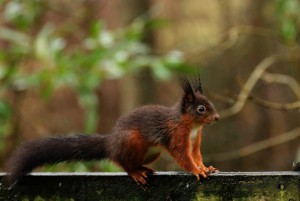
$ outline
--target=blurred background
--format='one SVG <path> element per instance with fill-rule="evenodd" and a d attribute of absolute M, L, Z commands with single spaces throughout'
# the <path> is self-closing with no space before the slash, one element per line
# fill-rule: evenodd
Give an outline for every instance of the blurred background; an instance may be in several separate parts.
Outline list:
<path fill-rule="evenodd" d="M 108 134 L 119 116 L 139 106 L 146 104 L 159 104 L 172 106 L 182 94 L 180 86 L 179 75 L 191 76 L 199 71 L 204 89 L 204 93 L 214 102 L 222 118 L 218 123 L 204 129 L 202 151 L 206 165 L 213 165 L 223 171 L 260 171 L 291 170 L 292 162 L 300 159 L 300 54 L 299 50 L 300 28 L 300 4 L 298 0 L 276 0 L 272 1 L 252 0 L 241 1 L 237 0 L 188 0 L 184 1 L 158 0 L 140 1 L 136 0 L 0 0 L 0 169 L 4 170 L 5 162 L 13 151 L 24 141 L 37 138 L 80 133 L 93 133 Z M 108 162 L 73 162 L 38 169 L 44 171 L 119 171 L 120 169 Z M 152 166 L 159 170 L 180 170 L 174 161 L 165 152 L 160 159 Z"/>

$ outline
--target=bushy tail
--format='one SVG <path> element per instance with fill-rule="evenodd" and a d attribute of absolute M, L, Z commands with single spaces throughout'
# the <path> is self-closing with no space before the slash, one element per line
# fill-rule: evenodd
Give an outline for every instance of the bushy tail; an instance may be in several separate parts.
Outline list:
<path fill-rule="evenodd" d="M 14 185 L 18 180 L 21 177 L 32 171 L 36 167 L 46 164 L 53 164 L 65 161 L 80 160 L 99 160 L 103 159 L 107 157 L 106 150 L 106 136 L 96 135 L 75 135 L 77 136 L 57 137 L 49 138 L 30 141 L 24 144 L 19 148 L 15 152 L 9 160 L 7 164 L 8 173 L 5 179 L 6 185 Z"/>

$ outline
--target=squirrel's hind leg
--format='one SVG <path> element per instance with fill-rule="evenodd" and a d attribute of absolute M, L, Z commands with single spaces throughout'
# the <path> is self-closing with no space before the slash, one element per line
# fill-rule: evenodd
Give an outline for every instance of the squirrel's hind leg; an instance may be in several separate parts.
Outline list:
<path fill-rule="evenodd" d="M 127 174 L 132 177 L 137 184 L 141 184 L 144 185 L 147 183 L 147 179 L 148 175 L 147 176 L 147 171 L 143 170 L 136 170 L 138 171 L 130 172 Z"/>
<path fill-rule="evenodd" d="M 113 158 L 113 162 L 114 161 L 122 167 L 128 174 L 130 176 L 139 184 L 146 185 L 147 181 L 148 174 L 152 173 L 154 171 L 152 169 L 142 166 L 144 164 L 144 160 L 148 149 L 148 145 L 144 140 L 137 129 L 133 129 L 128 133 L 128 137 L 122 142 L 122 147 L 124 147 L 124 149 L 117 152 Z"/>
<path fill-rule="evenodd" d="M 147 179 L 149 175 L 153 174 L 154 170 L 150 168 L 144 166 L 140 166 L 138 170 L 131 172 L 128 173 L 135 181 L 137 184 L 146 185 L 147 183 Z"/>

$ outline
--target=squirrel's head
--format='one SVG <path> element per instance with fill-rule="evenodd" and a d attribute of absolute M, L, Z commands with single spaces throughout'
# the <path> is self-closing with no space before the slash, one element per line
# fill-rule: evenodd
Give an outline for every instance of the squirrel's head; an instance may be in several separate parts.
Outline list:
<path fill-rule="evenodd" d="M 209 124 L 210 124 L 218 120 L 220 117 L 215 108 L 214 104 L 207 99 L 208 98 L 203 95 L 203 91 L 201 85 L 200 79 L 199 77 L 193 81 L 193 87 L 187 78 L 182 78 L 182 88 L 184 93 L 182 98 L 181 105 L 181 110 L 182 114 L 186 114 L 190 116 L 192 119 L 194 124 L 198 125 Z"/>

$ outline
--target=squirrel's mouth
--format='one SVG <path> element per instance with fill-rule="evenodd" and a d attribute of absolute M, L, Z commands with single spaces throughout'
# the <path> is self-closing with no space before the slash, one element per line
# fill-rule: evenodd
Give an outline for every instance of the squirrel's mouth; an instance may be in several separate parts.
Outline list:
<path fill-rule="evenodd" d="M 219 116 L 218 116 L 211 118 L 206 118 L 203 122 L 205 123 L 203 124 L 210 125 L 211 125 L 217 122 L 219 118 Z"/>

